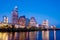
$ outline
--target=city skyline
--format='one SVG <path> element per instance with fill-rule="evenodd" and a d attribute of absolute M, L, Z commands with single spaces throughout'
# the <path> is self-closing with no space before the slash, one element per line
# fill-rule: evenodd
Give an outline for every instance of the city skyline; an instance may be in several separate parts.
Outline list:
<path fill-rule="evenodd" d="M 17 5 L 18 6 L 18 13 L 20 17 L 21 15 L 25 15 L 26 16 L 26 18 L 29 18 L 30 19 L 32 16 L 35 17 L 38 24 L 41 24 L 43 20 L 48 19 L 49 20 L 49 22 L 51 25 L 59 25 L 60 24 L 60 21 L 59 20 L 60 20 L 60 18 L 59 18 L 60 16 L 59 16 L 60 10 L 59 10 L 60 9 L 58 4 L 59 4 L 58 0 L 57 1 L 56 0 L 55 1 L 54 0 L 53 1 L 52 0 L 50 1 L 47 0 L 45 2 L 44 1 L 39 1 L 39 0 L 32 1 L 32 0 L 29 1 L 27 0 L 25 1 L 25 0 L 14 0 L 12 1 L 12 0 L 9 1 L 9 0 L 5 1 L 4 0 L 2 1 L 2 0 L 0 0 L 0 2 L 1 4 L 0 4 L 1 6 L 0 6 L 0 12 L 1 14 L 0 14 L 1 16 L 0 16 L 0 21 L 2 21 L 3 20 L 3 17 L 5 15 L 5 16 L 8 16 L 8 18 L 11 18 L 11 13 L 15 6 Z M 11 21 L 11 19 L 9 19 L 9 22 Z M 57 4 L 56 2 L 58 2 Z M 6 6 L 4 4 L 6 4 Z M 15 2 L 13 3 L 13 2 Z M 31 2 L 33 2 L 31 3 Z M 11 4 L 13 4 L 11 5 Z M 21 4 L 19 5 L 19 4 Z M 35 4 L 37 4 L 35 5 Z M 39 2 L 38 2 L 39 1 Z M 8 2 L 9 2 L 9 3 Z M 46 2 L 46 3 L 45 3 Z M 49 2 L 49 3 L 48 3 Z M 7 3 L 8 3 L 8 4 Z M 44 4 L 45 3 L 45 4 Z M 30 5 L 29 5 L 30 4 Z"/>

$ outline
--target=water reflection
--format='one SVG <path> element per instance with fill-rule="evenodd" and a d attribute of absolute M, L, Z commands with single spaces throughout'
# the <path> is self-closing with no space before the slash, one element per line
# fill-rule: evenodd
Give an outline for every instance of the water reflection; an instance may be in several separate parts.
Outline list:
<path fill-rule="evenodd" d="M 56 40 L 60 40 L 60 30 L 57 30 L 56 33 Z"/>
<path fill-rule="evenodd" d="M 34 32 L 0 32 L 0 40 L 43 40 L 43 36 L 44 36 L 45 39 L 46 37 L 47 33 L 48 35 L 47 31 L 44 33 L 46 35 L 41 35 L 43 34 L 42 32 L 44 31 L 36 31 Z M 49 38 L 46 39 L 53 40 L 54 40 L 54 32 L 53 31 L 49 31 Z M 56 40 L 60 39 L 57 34 L 60 32 L 56 32 L 58 33 L 56 34 L 58 39 Z"/>
<path fill-rule="evenodd" d="M 36 32 L 14 32 L 16 33 L 12 32 L 8 32 L 10 33 L 6 32 L 0 32 L 0 40 L 36 40 Z"/>
<path fill-rule="evenodd" d="M 8 33 L 0 32 L 0 40 L 8 40 Z"/>

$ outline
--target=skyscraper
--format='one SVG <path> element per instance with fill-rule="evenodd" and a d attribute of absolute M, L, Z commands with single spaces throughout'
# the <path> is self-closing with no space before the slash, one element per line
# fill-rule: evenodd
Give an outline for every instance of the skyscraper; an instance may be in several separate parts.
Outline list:
<path fill-rule="evenodd" d="M 14 9 L 12 12 L 12 24 L 17 24 L 18 22 L 18 7 L 16 5 Z"/>
<path fill-rule="evenodd" d="M 22 27 L 20 28 L 24 28 L 26 23 L 26 19 L 25 16 L 20 16 L 18 20 L 18 24 Z"/>
<path fill-rule="evenodd" d="M 32 26 L 30 27 L 35 26 L 35 28 L 37 24 L 36 21 L 34 17 L 31 17 L 29 24 L 29 26 Z"/>

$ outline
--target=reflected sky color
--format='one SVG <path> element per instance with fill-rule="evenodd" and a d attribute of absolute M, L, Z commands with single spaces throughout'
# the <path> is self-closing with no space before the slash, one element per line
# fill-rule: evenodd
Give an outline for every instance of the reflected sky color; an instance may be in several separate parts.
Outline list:
<path fill-rule="evenodd" d="M 60 0 L 0 0 L 0 21 L 4 21 L 3 20 L 2 16 L 6 15 L 10 18 L 11 18 L 11 12 L 14 8 L 14 6 L 18 5 L 16 6 L 18 6 L 18 10 L 19 12 L 18 11 L 19 16 L 24 15 L 28 18 L 32 17 L 33 15 L 35 17 L 39 25 L 40 24 L 41 24 L 43 20 L 48 19 L 49 20 L 49 24 L 52 25 L 60 25 Z M 11 22 L 11 19 L 10 20 L 9 18 L 9 22 Z"/>

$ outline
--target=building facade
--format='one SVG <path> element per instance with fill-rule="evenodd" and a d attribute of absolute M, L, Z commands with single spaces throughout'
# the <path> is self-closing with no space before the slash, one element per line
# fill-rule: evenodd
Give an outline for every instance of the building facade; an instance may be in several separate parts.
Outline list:
<path fill-rule="evenodd" d="M 3 19 L 4 19 L 4 23 L 8 23 L 8 17 L 4 16 Z"/>

